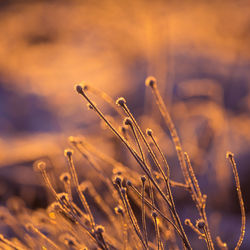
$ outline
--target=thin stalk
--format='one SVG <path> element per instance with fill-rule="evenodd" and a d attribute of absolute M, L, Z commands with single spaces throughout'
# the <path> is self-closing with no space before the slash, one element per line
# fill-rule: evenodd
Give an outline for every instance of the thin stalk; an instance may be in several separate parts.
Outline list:
<path fill-rule="evenodd" d="M 151 129 L 147 129 L 146 132 L 148 136 L 152 139 L 153 143 L 159 152 L 161 156 L 163 161 L 165 164 L 167 171 L 167 177 L 161 167 L 161 173 L 163 177 L 166 180 L 164 181 L 169 180 L 170 176 L 170 169 L 167 161 L 165 156 L 164 155 L 162 151 L 153 134 L 153 131 Z"/>
<path fill-rule="evenodd" d="M 105 101 L 107 103 L 114 109 L 116 110 L 121 117 L 124 117 L 123 113 L 121 111 L 117 106 L 112 98 L 106 93 L 105 92 L 93 87 L 93 86 L 88 85 L 84 84 L 84 87 L 83 85 L 84 90 L 90 92 L 95 95 L 99 97 Z"/>
<path fill-rule="evenodd" d="M 124 123 L 125 125 L 130 126 L 131 129 L 133 133 L 135 140 L 140 152 L 142 160 L 143 160 L 144 163 L 145 161 L 145 157 L 143 152 L 142 147 L 141 145 L 135 129 L 132 123 L 132 120 L 131 119 L 127 117 L 126 119 L 125 117 Z"/>
<path fill-rule="evenodd" d="M 171 117 L 163 100 L 158 89 L 156 79 L 152 77 L 148 77 L 146 80 L 146 86 L 150 86 L 153 94 L 156 100 L 156 103 L 165 122 L 168 128 L 174 144 L 182 171 L 186 184 L 188 184 L 188 172 L 184 157 L 184 155 L 181 143 L 176 129 Z"/>
<path fill-rule="evenodd" d="M 8 246 L 14 249 L 19 250 L 25 250 L 25 248 L 18 246 L 12 242 L 8 240 L 1 234 L 0 235 L 0 241 L 1 241 L 7 245 Z"/>
<path fill-rule="evenodd" d="M 203 238 L 206 236 L 204 234 L 200 232 L 198 228 L 196 228 L 190 220 L 191 219 L 186 219 L 185 222 L 185 224 L 191 228 L 199 237 Z"/>
<path fill-rule="evenodd" d="M 141 202 L 142 202 L 141 206 L 142 212 L 142 222 L 143 228 L 144 238 L 147 246 L 148 248 L 148 243 L 147 228 L 146 224 L 145 207 L 145 184 L 146 178 L 147 177 L 143 176 L 141 178 L 142 185 L 142 189 L 141 194 L 142 192 L 142 197 Z"/>
<path fill-rule="evenodd" d="M 77 175 L 73 161 L 72 156 L 72 151 L 70 150 L 66 150 L 65 153 L 67 157 L 68 161 L 69 168 L 72 176 L 73 182 L 75 186 L 80 199 L 84 208 L 88 215 L 90 219 L 90 222 L 93 232 L 95 227 L 95 223 L 93 217 L 93 216 L 90 209 L 85 197 L 82 192 L 81 192 Z"/>
<path fill-rule="evenodd" d="M 218 247 L 222 250 L 228 250 L 228 247 L 226 243 L 221 240 L 220 236 L 217 236 L 216 239 Z"/>
<path fill-rule="evenodd" d="M 27 227 L 29 229 L 36 233 L 40 237 L 48 243 L 54 248 L 56 249 L 60 249 L 60 247 L 49 238 L 45 235 L 37 228 L 33 225 L 32 224 L 28 224 Z"/>
<path fill-rule="evenodd" d="M 121 196 L 122 196 L 122 200 L 126 209 L 132 225 L 133 225 L 134 230 L 141 242 L 144 249 L 148 249 L 147 245 L 145 243 L 141 234 L 140 229 L 138 225 L 137 221 L 130 205 L 126 194 L 126 189 L 124 188 L 120 188 Z"/>
<path fill-rule="evenodd" d="M 106 215 L 109 220 L 114 226 L 118 231 L 118 226 L 116 222 L 116 220 L 111 209 L 107 204 L 100 194 L 96 191 L 95 187 L 93 186 L 91 182 L 88 182 L 87 188 L 90 194 L 94 200 L 99 206 Z"/>
<path fill-rule="evenodd" d="M 154 223 L 156 233 L 156 237 L 157 241 L 158 250 L 163 250 L 163 246 L 161 241 L 159 227 L 157 219 L 157 213 L 155 212 L 153 212 L 152 215 Z"/>
<path fill-rule="evenodd" d="M 123 239 L 123 249 L 125 250 L 127 249 L 128 241 L 128 226 L 126 222 L 126 219 L 125 218 L 123 209 L 119 206 L 118 205 L 115 209 L 117 215 L 118 214 L 121 219 L 121 222 L 123 226 L 123 233 L 122 231 Z"/>
<path fill-rule="evenodd" d="M 191 163 L 189 157 L 187 153 L 185 152 L 184 154 L 186 162 L 187 162 L 188 169 L 192 183 L 191 184 L 193 185 L 190 185 L 193 196 L 196 202 L 197 207 L 200 214 L 200 215 L 204 221 L 205 224 L 203 229 L 205 233 L 206 239 L 209 249 L 214 249 L 214 246 L 210 231 L 209 229 L 207 217 L 205 209 L 206 203 L 205 199 L 204 199 L 200 189 L 199 184 L 196 177 Z"/>
<path fill-rule="evenodd" d="M 147 167 L 148 170 L 151 174 L 152 176 L 152 172 L 148 165 L 147 165 L 145 156 L 144 155 L 141 144 L 140 143 L 139 139 L 137 135 L 136 130 L 134 127 L 133 123 L 130 117 L 126 117 L 124 121 L 125 125 L 129 125 L 132 130 L 134 136 L 138 147 L 139 148 L 142 160 Z M 154 203 L 154 196 L 152 184 L 149 180 L 150 199 L 151 198 L 153 205 Z"/>
<path fill-rule="evenodd" d="M 168 205 L 170 208 L 171 206 L 171 205 L 168 199 L 163 192 L 157 183 L 153 178 L 151 174 L 148 170 L 141 158 L 138 155 L 130 146 L 128 143 L 120 134 L 111 124 L 105 117 L 102 113 L 97 107 L 88 97 L 84 92 L 81 86 L 77 84 L 76 88 L 77 92 L 83 96 L 90 104 L 100 117 L 101 119 L 105 121 L 105 122 L 114 134 L 123 142 L 130 152 L 134 157 L 139 164 L 139 165 L 146 174 L 160 194 L 165 201 Z M 187 237 L 183 228 L 181 224 L 180 219 L 178 219 L 178 223 L 183 236 L 183 242 L 187 248 L 187 249 L 191 249 L 191 247 Z"/>
<path fill-rule="evenodd" d="M 160 171 L 165 175 L 153 151 L 147 141 L 139 126 L 136 121 L 134 117 L 127 106 L 124 98 L 120 98 L 117 100 L 117 104 L 121 106 L 124 110 L 126 114 L 130 117 L 139 133 L 149 152 L 154 162 L 159 170 Z M 180 229 L 185 239 L 186 238 L 187 240 L 187 236 L 186 235 L 183 227 L 178 214 L 175 207 L 172 195 L 170 195 L 171 191 L 168 183 L 167 188 L 169 193 L 170 199 L 169 205 L 170 209 L 175 221 Z"/>
<path fill-rule="evenodd" d="M 235 180 L 237 193 L 240 207 L 241 211 L 241 230 L 239 239 L 235 248 L 237 250 L 239 249 L 243 241 L 245 233 L 246 221 L 246 217 L 244 203 L 241 190 L 239 177 L 236 164 L 234 157 L 234 154 L 230 152 L 227 153 L 227 158 L 228 158 L 230 162 L 232 167 Z"/>
<path fill-rule="evenodd" d="M 149 201 L 145 198 L 144 197 L 145 204 L 146 204 L 153 210 L 157 211 L 158 214 L 164 219 L 172 225 L 180 237 L 183 239 L 183 236 L 176 225 L 168 218 L 154 205 Z M 142 199 L 142 195 L 136 188 L 133 184 L 130 186 L 135 193 Z"/>

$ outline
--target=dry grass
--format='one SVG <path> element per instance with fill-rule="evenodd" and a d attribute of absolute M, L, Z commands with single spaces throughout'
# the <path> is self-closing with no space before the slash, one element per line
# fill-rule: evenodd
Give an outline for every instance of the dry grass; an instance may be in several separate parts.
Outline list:
<path fill-rule="evenodd" d="M 112 139 L 115 146 L 116 153 L 128 159 L 124 162 L 99 150 L 97 145 L 93 145 L 81 137 L 70 137 L 69 139 L 72 149 L 65 149 L 65 156 L 67 160 L 68 170 L 55 179 L 51 174 L 51 163 L 44 161 L 35 162 L 35 168 L 41 175 L 54 200 L 47 209 L 31 211 L 18 199 L 10 200 L 6 207 L 1 207 L 1 218 L 7 226 L 13 230 L 13 237 L 7 239 L 1 234 L 0 245 L 3 249 L 134 249 L 192 249 L 193 239 L 187 231 L 189 227 L 200 240 L 200 248 L 214 249 L 216 248 L 227 249 L 227 243 L 211 231 L 206 209 L 208 197 L 200 187 L 188 153 L 184 151 L 180 138 L 163 99 L 158 89 L 156 79 L 150 76 L 146 81 L 146 85 L 151 88 L 157 105 L 168 130 L 171 139 L 178 157 L 178 164 L 169 164 L 166 154 L 159 142 L 158 133 L 150 128 L 144 133 L 141 127 L 146 125 L 137 121 L 124 98 L 118 98 L 115 103 L 109 96 L 86 85 L 76 85 L 76 91 L 88 104 L 88 108 L 98 116 L 104 123 L 104 133 L 110 133 L 107 128 L 113 133 Z M 246 218 L 238 173 L 233 153 L 227 153 L 228 157 L 232 166 L 242 217 L 242 224 L 239 239 L 235 244 L 235 249 L 239 249 L 244 238 Z M 191 218 L 183 218 L 180 207 L 176 202 L 176 189 L 182 192 L 184 197 L 190 196 L 197 211 L 196 221 Z M 97 95 L 115 109 L 116 113 L 113 117 L 105 116 L 89 95 Z M 182 181 L 173 181 L 171 172 L 178 167 L 183 176 Z M 82 178 L 78 171 L 80 167 L 84 169 L 87 178 L 80 182 Z M 120 147 L 122 143 L 127 151 Z M 82 163 L 78 157 L 83 157 Z M 59 179 L 63 185 L 58 185 Z M 79 164 L 74 164 L 76 159 Z M 144 122 L 148 121 L 145 117 Z"/>

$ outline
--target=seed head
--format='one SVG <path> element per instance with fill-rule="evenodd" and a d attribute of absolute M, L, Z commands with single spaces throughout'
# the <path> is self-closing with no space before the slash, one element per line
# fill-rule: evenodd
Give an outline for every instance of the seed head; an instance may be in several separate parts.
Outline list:
<path fill-rule="evenodd" d="M 69 199 L 68 194 L 63 192 L 62 193 L 58 193 L 58 197 L 62 202 L 67 201 L 68 203 Z"/>
<path fill-rule="evenodd" d="M 233 153 L 228 151 L 226 154 L 226 158 L 228 158 L 229 159 L 234 157 L 234 154 Z"/>
<path fill-rule="evenodd" d="M 128 126 L 132 126 L 132 122 L 131 118 L 127 117 L 124 119 L 124 125 Z"/>
<path fill-rule="evenodd" d="M 65 173 L 62 173 L 60 177 L 60 181 L 64 182 L 65 183 L 69 183 L 69 182 L 71 178 L 69 173 L 67 172 L 63 172 Z"/>
<path fill-rule="evenodd" d="M 196 227 L 200 228 L 198 229 L 203 229 L 205 226 L 205 221 L 202 219 L 198 220 L 196 222 Z"/>
<path fill-rule="evenodd" d="M 121 192 L 124 196 L 126 193 L 126 188 L 121 188 Z"/>
<path fill-rule="evenodd" d="M 70 239 L 66 238 L 64 241 L 66 245 L 71 246 L 75 246 L 76 245 L 72 239 Z"/>
<path fill-rule="evenodd" d="M 46 170 L 46 163 L 43 161 L 39 161 L 35 163 L 34 166 L 34 170 L 37 171 L 42 171 Z"/>
<path fill-rule="evenodd" d="M 97 225 L 95 229 L 95 232 L 101 234 L 105 232 L 105 230 L 103 226 L 99 225 Z"/>
<path fill-rule="evenodd" d="M 79 185 L 79 187 L 81 192 L 82 192 L 86 191 L 89 187 L 89 183 L 85 181 L 83 182 Z"/>
<path fill-rule="evenodd" d="M 146 176 L 141 176 L 141 181 L 144 183 L 146 180 Z"/>
<path fill-rule="evenodd" d="M 77 245 L 77 242 L 75 238 L 71 235 L 67 233 L 64 234 L 59 236 L 59 240 L 67 245 L 67 246 L 72 247 Z"/>
<path fill-rule="evenodd" d="M 132 186 L 132 182 L 129 180 L 127 180 L 127 186 L 131 186 L 130 187 Z"/>
<path fill-rule="evenodd" d="M 115 213 L 118 214 L 123 214 L 124 212 L 123 208 L 122 207 L 118 205 L 119 206 L 115 207 Z"/>
<path fill-rule="evenodd" d="M 120 186 L 121 186 L 122 180 L 123 179 L 119 176 L 115 176 L 114 180 L 113 181 L 114 183 Z"/>
<path fill-rule="evenodd" d="M 152 217 L 155 218 L 157 217 L 157 215 L 156 211 L 153 211 L 152 213 Z"/>
<path fill-rule="evenodd" d="M 122 97 L 121 97 L 116 100 L 116 104 L 120 106 L 124 106 L 126 104 L 126 100 Z"/>
<path fill-rule="evenodd" d="M 120 167 L 120 163 L 117 163 L 115 167 L 114 167 L 112 171 L 114 175 L 118 175 L 118 176 L 122 175 L 123 171 L 123 169 L 121 165 Z"/>
<path fill-rule="evenodd" d="M 125 134 L 126 133 L 126 129 L 125 126 L 120 126 L 119 128 L 122 133 Z"/>
<path fill-rule="evenodd" d="M 73 136 L 69 136 L 68 139 L 70 143 L 76 143 L 77 141 L 75 137 Z"/>
<path fill-rule="evenodd" d="M 153 134 L 153 133 L 152 129 L 147 128 L 146 130 L 146 134 L 149 136 L 152 136 Z"/>
<path fill-rule="evenodd" d="M 48 213 L 61 211 L 61 206 L 59 202 L 55 202 L 51 203 L 51 204 L 48 208 L 48 210 L 47 208 Z"/>
<path fill-rule="evenodd" d="M 64 151 L 64 155 L 67 157 L 71 157 L 73 154 L 73 150 L 71 149 L 65 149 Z"/>
<path fill-rule="evenodd" d="M 156 86 L 157 82 L 155 77 L 151 76 L 150 76 L 146 78 L 145 83 L 146 86 L 151 86 L 149 87 L 154 88 Z"/>
<path fill-rule="evenodd" d="M 185 219 L 185 223 L 184 221 L 185 225 L 191 225 L 191 223 L 190 219 Z"/>
<path fill-rule="evenodd" d="M 82 84 L 83 91 L 85 91 L 89 90 L 89 86 L 88 85 L 84 83 L 85 84 Z"/>
<path fill-rule="evenodd" d="M 75 86 L 75 90 L 76 90 L 78 94 L 83 94 L 83 86 L 79 84 L 76 84 Z"/>
<path fill-rule="evenodd" d="M 27 223 L 26 225 L 25 223 L 25 228 L 29 231 L 33 231 L 34 228 L 32 224 L 31 223 Z"/>

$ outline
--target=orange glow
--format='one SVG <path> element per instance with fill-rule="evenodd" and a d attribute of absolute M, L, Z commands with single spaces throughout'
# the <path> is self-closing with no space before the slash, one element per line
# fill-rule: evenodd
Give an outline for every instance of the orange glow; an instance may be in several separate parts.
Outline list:
<path fill-rule="evenodd" d="M 122 223 L 115 220 L 113 228 L 109 222 L 113 220 L 115 206 L 125 206 L 127 196 L 139 225 L 131 225 L 142 230 L 143 240 L 138 239 L 135 245 L 146 240 L 141 213 L 142 201 L 130 192 L 126 181 L 132 179 L 142 194 L 141 175 L 149 172 L 163 190 L 164 180 L 150 152 L 150 146 L 161 164 L 166 163 L 157 147 L 158 143 L 169 163 L 171 186 L 182 224 L 195 249 L 200 249 L 200 241 L 192 227 L 200 231 L 200 238 L 209 237 L 202 230 L 207 222 L 203 213 L 194 209 L 205 203 L 214 243 L 218 234 L 222 237 L 218 242 L 222 246 L 225 239 L 230 249 L 235 247 L 240 230 L 240 222 L 243 201 L 238 204 L 232 171 L 225 158 L 226 152 L 232 151 L 235 155 L 247 217 L 250 212 L 249 186 L 250 110 L 250 52 L 249 43 L 250 5 L 248 0 L 232 1 L 161 1 L 129 0 L 77 1 L 9 1 L 0 5 L 0 216 L 4 226 L 0 225 L 0 249 L 10 249 L 12 243 L 22 247 L 28 242 L 29 248 L 41 247 L 47 249 L 69 245 L 74 241 L 75 249 L 85 249 L 86 234 L 81 238 L 79 227 L 83 220 L 87 227 L 92 227 L 91 214 L 85 206 L 63 208 L 60 214 L 61 205 L 57 193 L 69 203 L 78 193 L 77 203 L 85 199 L 78 194 L 85 191 L 97 224 L 91 229 L 100 239 L 102 234 L 122 249 L 121 239 L 125 236 L 119 230 Z M 151 214 L 157 210 L 147 207 L 149 243 L 157 247 L 157 227 L 162 238 L 177 248 L 183 243 L 175 239 L 181 229 L 175 211 L 170 211 L 178 228 L 175 234 L 160 217 Z M 154 88 L 145 87 L 145 78 L 152 75 L 156 78 L 159 91 L 180 137 L 180 146 L 176 138 L 162 111 Z M 123 107 L 124 101 L 117 106 L 115 100 L 119 97 L 124 97 L 128 108 L 134 116 L 143 133 L 150 127 L 156 137 L 156 143 L 147 138 L 145 143 L 135 122 L 130 118 L 136 129 L 128 129 L 124 123 L 125 117 L 132 115 Z M 189 160 L 196 176 L 199 182 L 202 194 L 188 196 L 192 185 L 186 181 L 183 167 Z M 45 161 L 47 173 L 41 171 L 45 186 L 33 170 L 39 160 Z M 109 188 L 115 178 L 121 178 L 121 190 L 117 197 Z M 69 170 L 72 183 L 68 186 L 58 176 Z M 63 156 L 63 150 L 70 147 L 74 148 L 73 160 Z M 116 129 L 127 140 L 127 148 L 122 145 L 123 140 L 114 136 Z M 137 169 L 138 162 L 150 166 L 150 172 Z M 151 203 L 152 195 L 150 187 L 146 185 L 145 196 Z M 154 185 L 155 198 L 160 200 L 156 205 L 165 210 Z M 137 162 L 129 152 L 129 146 L 138 153 Z M 244 239 L 242 249 L 250 249 L 249 240 Z M 20 241 L 20 235 L 27 231 L 26 239 Z M 81 185 L 75 184 L 75 171 Z M 76 83 L 83 92 L 73 90 Z M 109 121 L 114 126 L 113 135 L 110 131 Z M 34 233 L 30 232 L 27 223 L 31 223 Z M 98 112 L 95 107 L 100 109 L 105 119 Z M 94 246 L 87 241 L 90 250 Z M 75 220 L 75 215 L 79 216 L 80 221 Z M 71 185 L 75 188 L 71 195 Z M 172 197 L 167 193 L 166 200 Z M 117 199 L 123 194 L 123 200 Z"/>

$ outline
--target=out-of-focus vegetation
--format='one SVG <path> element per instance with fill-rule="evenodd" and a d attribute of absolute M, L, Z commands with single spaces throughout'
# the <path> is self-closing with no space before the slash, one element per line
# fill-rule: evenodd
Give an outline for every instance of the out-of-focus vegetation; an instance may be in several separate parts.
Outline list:
<path fill-rule="evenodd" d="M 240 213 L 231 170 L 225 159 L 225 153 L 229 150 L 235 153 L 247 212 L 249 207 L 248 182 L 249 177 L 250 115 L 249 30 L 250 18 L 248 14 L 250 7 L 248 1 L 187 1 L 181 4 L 177 1 L 78 1 L 2 1 L 0 5 L 0 149 L 0 200 L 3 207 L 12 196 L 18 196 L 25 201 L 27 206 L 32 209 L 47 206 L 51 198 L 40 191 L 45 189 L 32 170 L 33 162 L 38 159 L 44 159 L 54 166 L 54 179 L 64 171 L 65 160 L 61 155 L 63 150 L 67 145 L 66 138 L 70 135 L 83 135 L 101 151 L 124 163 L 129 164 L 124 152 L 93 114 L 84 109 L 81 102 L 72 90 L 72 83 L 84 80 L 91 86 L 104 90 L 114 98 L 122 93 L 128 101 L 137 119 L 144 129 L 150 127 L 157 131 L 158 140 L 172 167 L 171 174 L 176 181 L 182 181 L 178 166 L 176 154 L 165 125 L 164 125 L 148 91 L 144 87 L 144 78 L 148 75 L 155 75 L 159 81 L 159 87 L 180 135 L 184 150 L 189 153 L 196 174 L 203 192 L 208 195 L 207 212 L 214 236 L 219 234 L 231 247 L 237 240 L 240 224 Z M 197 217 L 184 192 L 179 192 L 177 187 L 175 196 L 181 219 L 190 218 L 194 221 Z M 96 99 L 97 104 L 101 106 L 106 113 L 113 116 L 114 112 L 101 99 Z M 79 179 L 84 180 L 93 178 L 79 168 Z M 3 222 L 0 231 L 12 236 L 12 232 Z M 241 249 L 248 249 L 250 244 L 247 235 Z"/>

